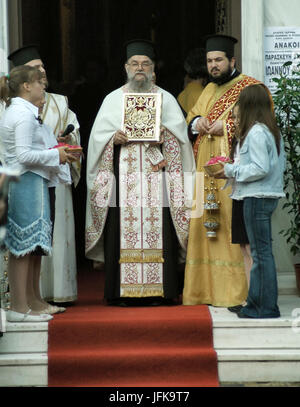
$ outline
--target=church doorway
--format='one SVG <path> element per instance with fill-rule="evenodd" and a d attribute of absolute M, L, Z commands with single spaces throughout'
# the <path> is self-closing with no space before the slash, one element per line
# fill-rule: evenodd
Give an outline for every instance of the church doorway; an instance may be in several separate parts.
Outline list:
<path fill-rule="evenodd" d="M 124 67 L 125 58 L 124 43 L 128 40 L 136 38 L 146 38 L 154 41 L 157 53 L 156 70 L 157 84 L 177 97 L 183 87 L 184 73 L 183 66 L 184 60 L 190 50 L 204 45 L 203 36 L 216 32 L 216 11 L 218 1 L 180 0 L 176 2 L 169 0 L 55 0 L 49 1 L 33 0 L 21 1 L 21 31 L 22 45 L 39 44 L 40 53 L 45 65 L 50 85 L 49 91 L 68 96 L 71 109 L 77 114 L 81 129 L 81 143 L 86 153 L 91 127 L 105 95 L 125 82 Z M 85 195 L 86 197 L 85 169 L 86 159 L 82 167 L 82 176 L 78 186 L 73 192 L 74 211 L 76 227 L 76 242 L 79 262 L 84 258 Z"/>
<path fill-rule="evenodd" d="M 189 50 L 203 45 L 202 37 L 215 31 L 216 0 L 205 1 L 193 0 L 180 0 L 176 2 L 169 0 L 88 0 L 52 0 L 47 2 L 38 0 L 27 0 L 22 3 L 22 44 L 35 43 L 40 44 L 40 50 L 46 65 L 48 74 L 52 82 L 52 87 L 64 87 L 68 93 L 72 92 L 72 86 L 67 87 L 68 83 L 73 83 L 85 74 L 86 62 L 90 60 L 98 62 L 103 68 L 101 72 L 105 76 L 98 79 L 106 82 L 108 92 L 124 82 L 123 72 L 124 58 L 124 41 L 135 38 L 146 38 L 151 39 L 155 42 L 158 55 L 157 74 L 160 85 L 175 95 L 180 91 L 182 86 L 183 62 Z"/>

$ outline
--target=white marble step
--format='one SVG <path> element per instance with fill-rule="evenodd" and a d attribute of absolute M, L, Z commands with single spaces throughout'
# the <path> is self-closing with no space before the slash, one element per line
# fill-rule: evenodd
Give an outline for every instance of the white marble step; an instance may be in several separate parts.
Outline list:
<path fill-rule="evenodd" d="M 0 387 L 6 387 L 11 386 L 15 387 L 26 386 L 47 386 L 48 376 L 48 322 L 38 323 L 16 323 L 6 322 L 4 335 L 0 339 Z"/>
<path fill-rule="evenodd" d="M 217 350 L 218 360 L 218 372 L 221 385 L 229 382 L 234 384 L 250 382 L 260 383 L 273 382 L 285 382 L 283 383 L 293 382 L 300 383 L 300 349 L 296 350 L 288 349 L 276 349 L 268 350 L 254 349 L 224 350 Z"/>
<path fill-rule="evenodd" d="M 0 387 L 10 387 L 33 386 L 47 386 L 48 382 L 48 357 L 46 353 L 27 353 L 25 354 L 0 354 Z"/>
<path fill-rule="evenodd" d="M 35 353 L 47 353 L 48 349 L 48 322 L 32 323 L 16 323 L 6 322 L 6 331 L 2 337 L 0 337 L 0 354 Z"/>
<path fill-rule="evenodd" d="M 272 328 L 259 328 L 253 327 L 248 329 L 242 328 L 234 328 L 214 329 L 214 346 L 216 350 L 223 349 L 274 349 L 279 348 L 283 350 L 290 349 L 294 349 L 300 351 L 300 335 L 294 332 L 291 332 L 291 328 L 280 328 L 276 327 Z"/>
<path fill-rule="evenodd" d="M 210 307 L 210 311 L 213 323 L 213 334 L 214 346 L 217 351 L 223 349 L 298 349 L 300 352 L 300 297 L 289 295 L 281 295 L 278 302 L 282 317 L 274 319 L 239 319 L 236 314 L 229 311 L 225 308 Z"/>
<path fill-rule="evenodd" d="M 254 361 L 252 362 L 261 361 L 274 361 L 274 357 L 276 356 L 276 360 L 281 361 L 291 361 L 300 362 L 300 349 L 234 349 L 236 350 L 228 349 L 218 350 L 219 361 L 233 361 L 237 362 L 242 361 Z M 300 375 L 300 370 L 297 374 Z"/>
<path fill-rule="evenodd" d="M 300 383 L 300 299 L 298 295 L 280 295 L 278 302 L 281 314 L 281 318 L 271 319 L 241 319 L 225 308 L 210 307 L 213 324 L 213 337 L 214 345 L 218 358 L 219 382 L 235 384 L 251 382 L 258 383 L 277 382 L 290 383 Z"/>

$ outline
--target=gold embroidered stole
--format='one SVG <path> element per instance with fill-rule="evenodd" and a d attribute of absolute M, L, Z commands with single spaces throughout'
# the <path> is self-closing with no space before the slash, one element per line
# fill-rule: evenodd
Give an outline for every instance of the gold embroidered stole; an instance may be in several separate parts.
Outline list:
<path fill-rule="evenodd" d="M 227 146 L 221 149 L 227 152 L 231 144 L 233 127 L 233 122 L 231 118 L 231 111 L 238 98 L 241 91 L 243 89 L 247 86 L 260 83 L 259 81 L 251 77 L 244 77 L 224 93 L 213 105 L 209 111 L 206 116 L 210 123 L 220 120 L 224 118 L 228 115 L 224 129 L 226 133 L 226 137 L 222 141 Z M 197 159 L 197 155 L 200 142 L 203 136 L 198 135 L 193 147 L 195 159 Z"/>
<path fill-rule="evenodd" d="M 43 110 L 42 117 L 43 121 L 48 124 L 52 128 L 53 132 L 57 138 L 60 131 L 64 130 L 67 124 L 67 115 L 68 109 L 66 109 L 65 113 L 63 118 L 61 109 L 62 110 L 59 106 L 54 96 L 50 93 L 46 93 L 46 105 L 45 105 Z M 56 113 L 52 114 L 51 115 L 51 111 Z"/>
<path fill-rule="evenodd" d="M 68 102 L 66 96 L 58 95 L 50 93 L 46 93 L 46 103 L 43 109 L 42 115 L 42 119 L 44 123 L 48 125 L 52 130 L 55 136 L 58 137 L 60 131 L 64 131 L 65 130 L 70 119 L 69 114 Z M 81 162 L 78 160 L 71 164 L 70 168 L 73 181 L 75 186 L 78 184 L 80 178 L 81 168 Z M 75 133 L 77 133 L 77 137 L 79 137 L 79 130 L 75 130 Z M 70 144 L 74 144 L 73 142 L 69 142 Z"/>
<path fill-rule="evenodd" d="M 152 164 L 146 155 L 145 148 L 136 143 L 123 147 L 120 160 L 122 171 L 120 171 L 120 181 L 121 247 L 120 257 L 121 279 L 121 293 L 125 296 L 163 296 L 163 283 L 162 279 L 163 267 L 163 244 L 162 215 L 163 173 L 165 177 L 168 196 L 168 203 L 176 234 L 181 245 L 185 249 L 187 245 L 190 216 L 190 208 L 185 207 L 184 178 L 179 141 L 167 130 L 162 148 L 163 156 L 167 163 L 166 172 L 153 170 Z M 86 230 L 86 252 L 90 252 L 98 243 L 103 232 L 113 190 L 114 181 L 113 168 L 113 139 L 111 139 L 100 156 L 98 171 L 90 191 L 89 204 L 91 215 L 91 221 Z M 139 170 L 142 165 L 143 173 L 139 174 Z"/>
<path fill-rule="evenodd" d="M 154 172 L 151 163 L 147 157 L 145 143 L 133 143 L 121 149 L 119 171 L 120 217 L 120 264 L 121 282 L 120 293 L 121 297 L 163 296 L 163 196 L 162 171 Z"/>

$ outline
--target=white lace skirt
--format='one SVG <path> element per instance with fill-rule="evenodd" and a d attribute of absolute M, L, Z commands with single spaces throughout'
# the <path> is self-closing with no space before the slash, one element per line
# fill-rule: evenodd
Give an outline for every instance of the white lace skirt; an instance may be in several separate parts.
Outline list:
<path fill-rule="evenodd" d="M 48 186 L 48 181 L 35 173 L 27 172 L 20 177 L 20 181 L 11 183 L 9 187 L 8 202 L 8 214 L 7 231 L 4 243 L 8 250 L 17 257 L 26 255 L 40 249 L 46 255 L 51 253 L 51 233 L 52 227 L 50 217 L 50 206 Z"/>

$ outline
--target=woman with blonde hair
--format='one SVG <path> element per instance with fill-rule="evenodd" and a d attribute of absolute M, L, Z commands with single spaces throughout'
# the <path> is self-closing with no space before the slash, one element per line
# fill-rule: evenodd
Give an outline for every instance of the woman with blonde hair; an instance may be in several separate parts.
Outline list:
<path fill-rule="evenodd" d="M 45 313 L 45 305 L 40 299 L 38 289 L 40 273 L 41 255 L 50 255 L 52 242 L 51 240 L 52 228 L 50 217 L 50 207 L 48 185 L 51 172 L 60 165 L 72 161 L 72 156 L 65 151 L 66 147 L 50 149 L 45 145 L 45 129 L 38 114 L 40 104 L 44 96 L 44 89 L 43 74 L 36 68 L 24 65 L 13 68 L 9 75 L 0 78 L 0 101 L 4 101 L 7 107 L 0 122 L 0 135 L 4 148 L 4 158 L 6 166 L 19 172 L 20 176 L 19 182 L 10 183 L 8 197 L 8 213 L 7 230 L 4 244 L 10 253 L 8 267 L 8 276 L 10 292 L 10 309 L 7 313 L 7 320 L 13 322 L 37 322 L 49 320 L 53 317 Z"/>

